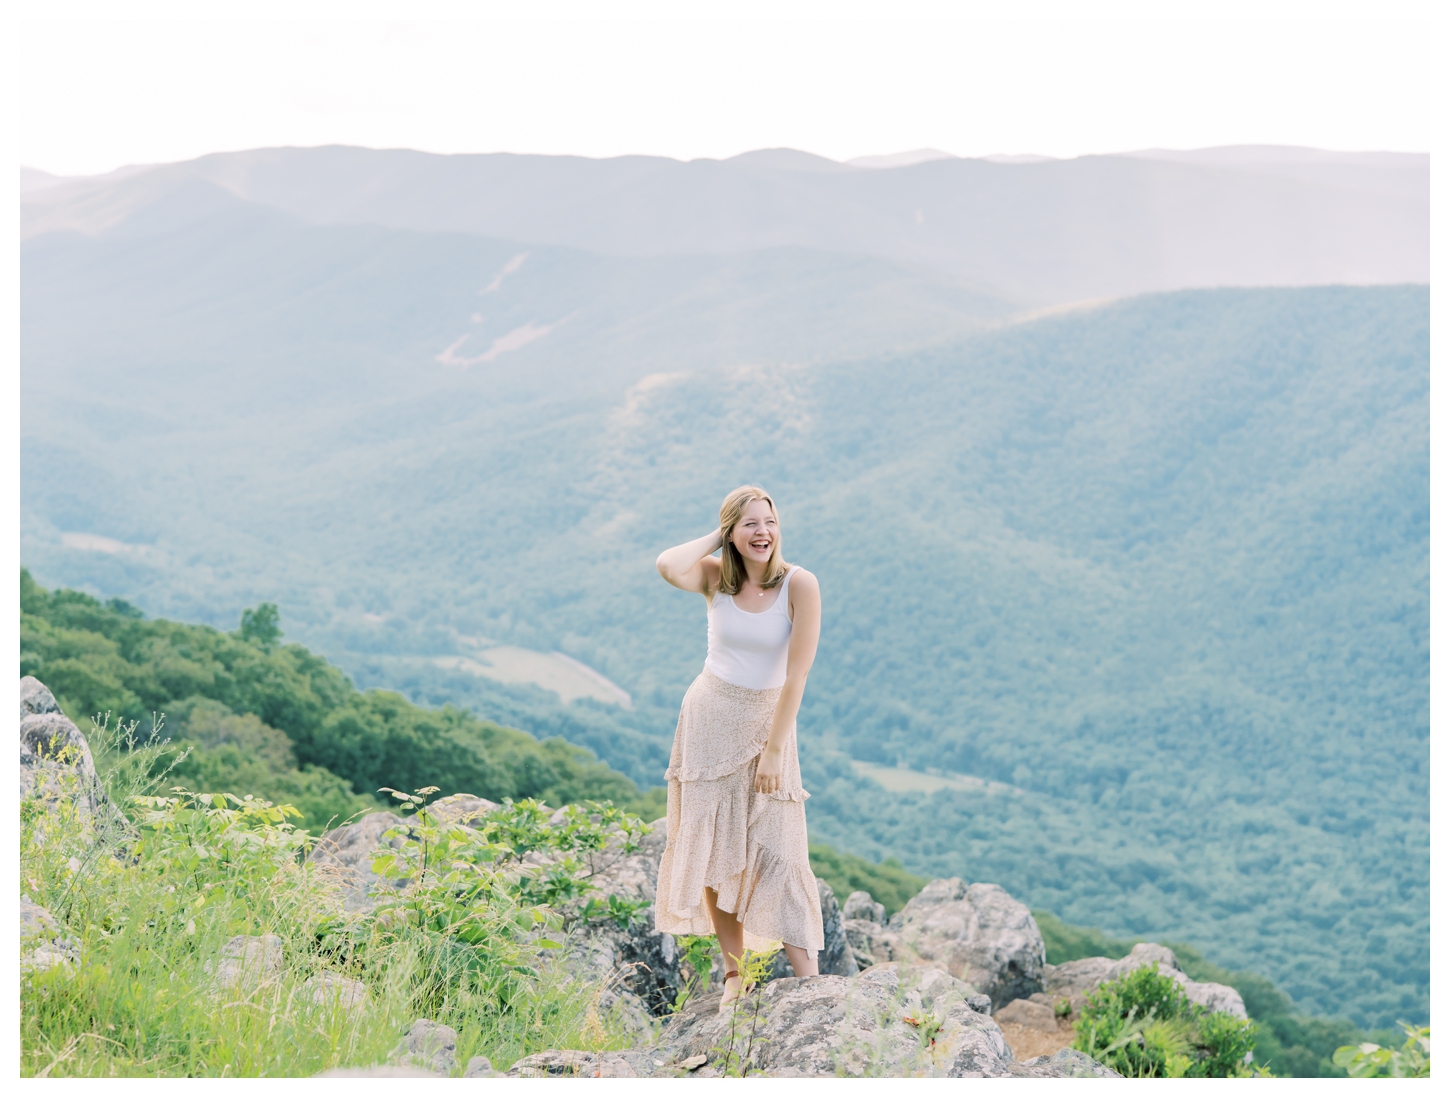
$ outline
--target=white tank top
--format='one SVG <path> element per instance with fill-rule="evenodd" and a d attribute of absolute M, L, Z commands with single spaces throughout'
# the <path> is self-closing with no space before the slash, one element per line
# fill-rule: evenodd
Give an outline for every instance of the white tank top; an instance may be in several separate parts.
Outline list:
<path fill-rule="evenodd" d="M 778 595 L 770 608 L 757 614 L 741 610 L 730 595 L 718 591 L 708 609 L 708 645 L 705 669 L 729 684 L 756 690 L 774 689 L 783 686 L 786 676 L 788 651 L 792 628 L 789 612 L 788 591 L 791 576 L 796 569 L 793 565 L 780 586 Z"/>

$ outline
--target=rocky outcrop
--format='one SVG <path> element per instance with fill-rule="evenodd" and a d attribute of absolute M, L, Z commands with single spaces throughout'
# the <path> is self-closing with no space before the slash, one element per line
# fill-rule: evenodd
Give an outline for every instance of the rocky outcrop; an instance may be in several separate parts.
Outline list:
<path fill-rule="evenodd" d="M 79 943 L 60 932 L 55 919 L 46 908 L 33 903 L 28 896 L 22 895 L 20 899 L 19 937 L 20 945 L 20 961 L 22 972 L 44 971 L 59 965 L 73 965 L 80 960 Z"/>
<path fill-rule="evenodd" d="M 1020 1065 L 1021 1070 L 1012 1073 L 1030 1077 L 1078 1078 L 1122 1078 L 1119 1074 L 1084 1053 L 1072 1048 L 1063 1048 L 1049 1056 L 1036 1057 L 1025 1061 Z"/>
<path fill-rule="evenodd" d="M 969 1006 L 972 989 L 939 968 L 892 964 L 873 967 L 854 978 L 826 976 L 772 980 L 755 996 L 747 996 L 736 1009 L 719 1013 L 719 994 L 699 997 L 670 1019 L 655 1049 L 658 1059 L 677 1064 L 701 1055 L 706 1058 L 697 1075 L 724 1075 L 731 1066 L 780 1077 L 889 1075 L 959 1077 L 1005 1076 L 1011 1055 L 991 1017 Z"/>
<path fill-rule="evenodd" d="M 874 966 L 854 977 L 829 976 L 775 979 L 721 1013 L 719 992 L 697 997 L 669 1019 L 657 1042 L 643 1049 L 598 1055 L 578 1050 L 552 1050 L 524 1058 L 508 1070 L 511 1077 L 575 1076 L 598 1077 L 715 1077 L 738 1074 L 789 1077 L 881 1076 L 971 1078 L 1113 1076 L 1112 1072 L 1078 1053 L 1018 1065 L 989 1013 L 989 1000 L 943 970 L 929 965 L 894 963 Z"/>
<path fill-rule="evenodd" d="M 90 748 L 84 735 L 62 711 L 49 689 L 32 676 L 20 679 L 19 704 L 20 794 L 22 798 L 37 798 L 49 808 L 58 808 L 62 803 L 72 805 L 83 821 L 90 822 L 104 801 Z"/>
<path fill-rule="evenodd" d="M 1045 958 L 1045 944 L 1030 911 L 997 884 L 968 884 L 959 878 L 933 880 L 889 921 L 888 933 L 877 936 L 896 958 L 913 957 L 941 967 L 991 998 L 994 1008 L 1040 990 Z"/>
<path fill-rule="evenodd" d="M 383 834 L 405 821 L 392 812 L 380 811 L 366 815 L 354 822 L 327 832 L 317 841 L 308 857 L 309 861 L 322 867 L 336 879 L 345 892 L 347 910 L 352 911 L 365 910 L 373 907 L 373 897 L 377 890 L 388 886 L 371 868 L 374 853 L 384 844 Z M 386 842 L 395 848 L 401 846 L 401 839 L 393 839 Z"/>
<path fill-rule="evenodd" d="M 505 1075 L 509 1078 L 554 1078 L 567 1077 L 590 1078 L 634 1078 L 651 1074 L 652 1062 L 639 1063 L 644 1071 L 636 1070 L 637 1054 L 610 1052 L 597 1053 L 574 1050 L 549 1050 L 528 1056 L 514 1063 Z"/>
<path fill-rule="evenodd" d="M 452 1075 L 457 1069 L 457 1032 L 448 1026 L 428 1019 L 418 1019 L 412 1024 L 400 1043 L 389 1057 L 389 1062 L 396 1065 L 419 1068 L 443 1075 Z"/>
<path fill-rule="evenodd" d="M 992 1016 L 995 998 L 1040 979 L 1042 943 L 1029 914 L 997 886 L 936 880 L 890 922 L 868 893 L 852 893 L 843 909 L 825 881 L 819 883 L 826 942 L 818 960 L 822 975 L 805 978 L 782 974 L 720 1014 L 720 992 L 699 994 L 660 1026 L 682 985 L 675 939 L 653 931 L 652 909 L 665 834 L 661 820 L 635 851 L 613 845 L 588 857 L 588 873 L 599 890 L 643 905 L 626 927 L 604 918 L 574 928 L 565 962 L 586 978 L 597 1007 L 636 1035 L 636 1047 L 621 1051 L 547 1050 L 512 1064 L 510 1077 L 662 1077 L 758 1074 L 782 1076 L 887 1075 L 957 1077 L 1057 1076 L 1102 1073 L 1100 1066 L 1062 1055 L 1018 1064 Z M 22 789 L 58 808 L 74 803 L 93 817 L 103 803 L 88 744 L 42 684 L 32 679 L 21 684 Z M 338 879 L 352 912 L 375 906 L 380 889 L 399 886 L 372 873 L 372 862 L 388 831 L 409 822 L 392 812 L 376 812 L 323 836 L 309 856 L 313 865 Z M 459 1075 L 456 1033 L 446 1025 L 419 1018 L 383 1065 L 331 1068 L 325 1078 L 427 1078 Z M 207 965 L 207 992 L 219 998 L 247 994 L 285 977 L 287 944 L 275 934 L 231 937 Z M 79 950 L 45 909 L 21 898 L 21 962 L 26 971 L 80 962 Z M 313 971 L 296 992 L 320 1006 L 349 1010 L 367 1003 L 367 985 L 333 971 Z M 430 805 L 436 819 L 467 825 L 498 806 L 461 793 Z M 474 1057 L 462 1074 L 471 1079 L 500 1075 L 486 1057 Z M 1071 983 L 1075 971 L 1062 966 L 1061 980 Z"/>
<path fill-rule="evenodd" d="M 878 924 L 884 924 L 886 920 L 884 904 L 874 901 L 869 892 L 859 890 L 851 892 L 842 906 L 841 912 L 844 920 L 864 920 Z"/>
<path fill-rule="evenodd" d="M 659 864 L 665 843 L 664 821 L 660 819 L 642 839 L 637 850 L 627 854 L 615 846 L 595 855 L 590 879 L 602 895 L 612 895 L 649 905 L 639 910 L 627 928 L 608 920 L 596 921 L 578 929 L 571 943 L 571 958 L 578 969 L 588 975 L 606 977 L 618 973 L 618 987 L 627 994 L 637 997 L 650 1015 L 662 1015 L 675 1000 L 683 983 L 678 952 L 673 936 L 655 931 L 653 913 Z"/>
<path fill-rule="evenodd" d="M 211 975 L 210 988 L 216 992 L 228 991 L 237 988 L 252 988 L 273 977 L 281 970 L 284 956 L 282 939 L 275 935 L 269 934 L 260 936 L 234 936 L 224 944 L 218 961 L 208 964 L 207 968 Z"/>
<path fill-rule="evenodd" d="M 1080 1010 L 1088 995 L 1100 984 L 1118 979 L 1146 965 L 1156 965 L 1159 972 L 1172 978 L 1182 985 L 1188 999 L 1209 1011 L 1229 1013 L 1244 1019 L 1248 1016 L 1241 996 L 1233 987 L 1216 983 L 1192 981 L 1180 968 L 1176 956 L 1171 949 L 1155 943 L 1138 943 L 1126 957 L 1116 960 L 1100 957 L 1082 959 L 1055 966 L 1046 966 L 1043 977 L 1043 990 L 1047 995 L 1067 999 L 1074 1013 Z"/>

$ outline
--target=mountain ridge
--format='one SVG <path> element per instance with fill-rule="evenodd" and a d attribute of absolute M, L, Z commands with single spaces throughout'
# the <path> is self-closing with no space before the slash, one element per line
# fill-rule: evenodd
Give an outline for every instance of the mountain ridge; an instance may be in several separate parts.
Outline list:
<path fill-rule="evenodd" d="M 367 224 L 425 231 L 450 230 L 612 254 L 641 256 L 684 252 L 727 253 L 790 245 L 911 263 L 1000 288 L 1003 293 L 1041 306 L 1080 299 L 1209 286 L 1428 281 L 1428 168 L 1310 161 L 1266 170 L 1156 158 L 1109 156 L 1013 165 L 966 159 L 940 159 L 884 170 L 855 169 L 793 150 L 765 150 L 722 161 L 624 157 L 603 160 L 500 154 L 452 156 L 331 146 L 218 154 L 107 180 L 42 189 L 22 196 L 22 237 L 32 237 L 59 226 L 104 228 L 106 203 L 191 178 L 204 178 L 244 198 L 319 224 Z"/>

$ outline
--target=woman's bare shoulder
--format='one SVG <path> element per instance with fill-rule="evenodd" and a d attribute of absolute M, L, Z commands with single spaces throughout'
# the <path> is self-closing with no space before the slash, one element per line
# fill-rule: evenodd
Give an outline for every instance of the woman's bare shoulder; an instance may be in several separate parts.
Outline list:
<path fill-rule="evenodd" d="M 813 573 L 802 567 L 796 566 L 790 578 L 790 590 L 793 595 L 798 590 L 814 593 L 818 598 L 820 592 L 820 586 L 817 578 Z"/>

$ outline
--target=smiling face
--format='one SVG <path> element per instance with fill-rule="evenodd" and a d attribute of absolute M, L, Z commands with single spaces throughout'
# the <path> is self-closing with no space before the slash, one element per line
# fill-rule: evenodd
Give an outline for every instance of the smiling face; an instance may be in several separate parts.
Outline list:
<path fill-rule="evenodd" d="M 770 501 L 763 499 L 756 499 L 747 504 L 730 534 L 730 540 L 744 561 L 764 565 L 768 562 L 779 540 L 778 522 Z"/>

